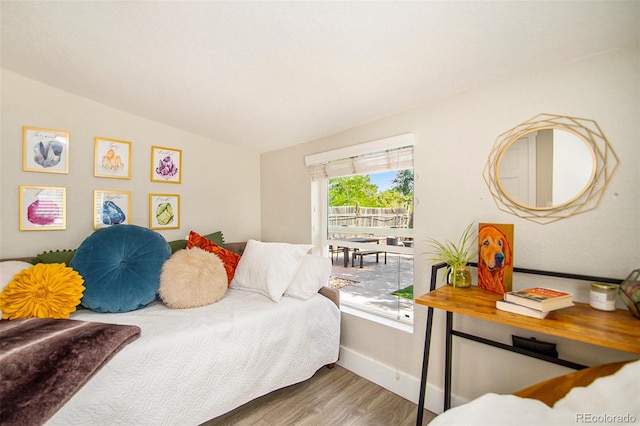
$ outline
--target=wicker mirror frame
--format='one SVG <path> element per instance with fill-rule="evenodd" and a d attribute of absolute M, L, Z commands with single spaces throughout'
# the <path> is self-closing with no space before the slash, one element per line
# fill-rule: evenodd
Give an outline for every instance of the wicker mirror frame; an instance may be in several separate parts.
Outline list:
<path fill-rule="evenodd" d="M 540 224 L 546 224 L 595 209 L 598 205 L 609 183 L 619 164 L 619 159 L 606 137 L 596 122 L 590 119 L 548 114 L 540 114 L 499 135 L 496 139 L 483 172 L 483 176 L 496 203 L 497 207 L 501 210 Z M 581 137 L 592 151 L 595 160 L 593 177 L 590 183 L 575 197 L 567 202 L 554 206 L 542 208 L 527 206 L 512 199 L 504 190 L 499 180 L 499 168 L 501 159 L 508 148 L 517 140 L 527 134 L 542 129 L 552 129 L 563 130 Z"/>

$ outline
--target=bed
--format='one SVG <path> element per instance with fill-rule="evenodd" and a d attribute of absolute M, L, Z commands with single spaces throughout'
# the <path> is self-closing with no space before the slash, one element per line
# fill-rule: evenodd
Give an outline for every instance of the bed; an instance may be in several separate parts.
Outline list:
<path fill-rule="evenodd" d="M 486 394 L 463 405 L 448 410 L 429 423 L 434 426 L 455 425 L 473 426 L 478 425 L 537 425 L 606 424 L 636 424 L 640 419 L 640 360 L 635 360 L 592 367 L 543 382 L 510 395 Z"/>
<path fill-rule="evenodd" d="M 335 304 L 320 294 L 305 301 L 287 297 L 276 304 L 261 295 L 230 288 L 227 295 L 215 304 L 187 310 L 171 310 L 158 301 L 139 311 L 114 314 L 102 314 L 86 310 L 73 315 L 73 319 L 135 325 L 141 327 L 141 336 L 121 351 L 107 364 L 66 404 L 47 423 L 55 425 L 117 424 L 122 425 L 201 424 L 271 391 L 308 379 L 321 367 L 335 362 L 338 358 L 339 312 Z"/>
<path fill-rule="evenodd" d="M 124 345 L 105 361 L 77 391 L 51 416 L 43 420 L 49 425 L 76 425 L 99 424 L 122 425 L 197 425 L 219 416 L 267 393 L 308 379 L 325 366 L 331 366 L 338 360 L 340 332 L 339 294 L 336 290 L 322 286 L 306 299 L 290 294 L 283 294 L 276 302 L 263 294 L 231 286 L 220 300 L 203 306 L 186 309 L 172 309 L 162 300 L 156 300 L 141 309 L 115 313 L 104 313 L 82 308 L 63 321 L 129 326 L 134 330 Z M 306 254 L 295 278 L 305 270 Z M 241 252 L 246 244 L 228 245 Z"/>

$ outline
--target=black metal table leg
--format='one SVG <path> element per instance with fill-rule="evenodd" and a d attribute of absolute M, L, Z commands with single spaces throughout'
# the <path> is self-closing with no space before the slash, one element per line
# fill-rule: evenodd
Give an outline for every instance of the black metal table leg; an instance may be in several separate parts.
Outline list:
<path fill-rule="evenodd" d="M 422 426 L 427 380 L 427 375 L 429 358 L 431 334 L 433 319 L 434 308 L 428 307 L 427 318 L 423 356 L 423 363 L 421 375 L 421 382 L 418 403 L 418 411 L 416 421 L 416 426 Z"/>
<path fill-rule="evenodd" d="M 446 323 L 445 346 L 445 366 L 444 389 L 444 411 L 448 410 L 451 406 L 451 388 L 452 366 L 452 333 L 453 313 L 446 311 Z"/>

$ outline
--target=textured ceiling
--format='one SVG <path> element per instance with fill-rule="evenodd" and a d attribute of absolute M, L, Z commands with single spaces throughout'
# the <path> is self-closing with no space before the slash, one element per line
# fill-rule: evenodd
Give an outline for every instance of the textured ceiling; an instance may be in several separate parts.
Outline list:
<path fill-rule="evenodd" d="M 506 78 L 554 66 L 608 50 L 640 44 L 640 1 L 542 2 L 538 1 L 488 2 L 201 2 L 182 1 L 178 2 L 15 2 L 1 1 L 2 67 L 52 86 L 134 114 L 219 141 L 265 152 L 304 142 Z"/>

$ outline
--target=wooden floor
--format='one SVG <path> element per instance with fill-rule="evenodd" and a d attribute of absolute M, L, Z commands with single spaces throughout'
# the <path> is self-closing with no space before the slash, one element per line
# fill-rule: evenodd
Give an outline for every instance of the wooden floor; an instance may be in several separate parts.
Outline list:
<path fill-rule="evenodd" d="M 417 405 L 337 365 L 334 369 L 322 368 L 309 380 L 268 394 L 218 418 L 206 422 L 203 426 L 236 425 L 284 426 L 289 425 L 327 426 L 340 425 L 367 425 L 394 426 L 415 425 L 417 410 Z M 435 414 L 425 410 L 423 425 L 427 424 L 434 418 Z"/>

